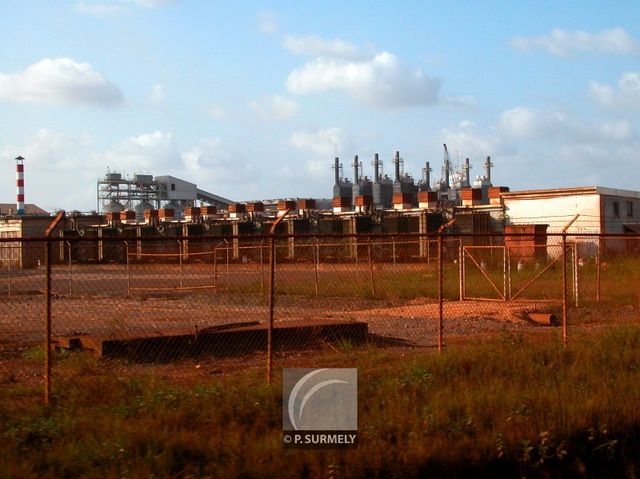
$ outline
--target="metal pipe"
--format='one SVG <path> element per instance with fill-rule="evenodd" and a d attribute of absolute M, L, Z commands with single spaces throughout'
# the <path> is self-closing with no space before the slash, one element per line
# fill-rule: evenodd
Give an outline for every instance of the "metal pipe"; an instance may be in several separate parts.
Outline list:
<path fill-rule="evenodd" d="M 488 182 L 491 182 L 491 168 L 493 165 L 491 162 L 490 156 L 487 156 L 484 164 L 485 170 L 485 175 L 484 175 Z"/>
<path fill-rule="evenodd" d="M 464 300 L 464 262 L 464 258 L 462 240 L 459 240 L 459 249 L 458 253 L 459 269 L 459 299 L 460 301 Z"/>
<path fill-rule="evenodd" d="M 339 157 L 335 157 L 334 167 L 335 173 L 335 185 L 339 185 L 340 183 L 340 172 Z"/>
<path fill-rule="evenodd" d="M 12 248 L 10 247 L 8 248 L 9 252 L 8 259 L 9 259 L 8 264 L 8 280 L 9 278 L 8 287 L 8 296 L 11 297 L 12 291 L 12 263 L 13 255 Z"/>
<path fill-rule="evenodd" d="M 128 242 L 125 241 L 126 260 L 127 282 L 127 296 L 130 296 L 131 284 L 130 260 L 129 257 L 130 256 Z"/>
<path fill-rule="evenodd" d="M 369 236 L 367 245 L 368 247 L 368 254 L 369 272 L 373 298 L 375 298 L 376 294 L 376 288 L 374 276 L 373 265 L 372 252 L 371 239 Z"/>
<path fill-rule="evenodd" d="M 463 168 L 463 186 L 465 187 L 469 187 L 470 185 L 470 160 L 467 156 L 467 158 L 465 158 L 465 162 Z"/>
<path fill-rule="evenodd" d="M 314 256 L 315 256 L 314 260 L 315 284 L 315 293 L 317 297 L 319 294 L 319 271 L 320 255 L 320 251 L 319 242 L 317 238 L 315 240 Z"/>
<path fill-rule="evenodd" d="M 179 286 L 182 290 L 183 286 L 183 256 L 182 258 L 183 252 L 183 245 L 181 241 L 177 239 L 179 246 Z"/>
<path fill-rule="evenodd" d="M 272 377 L 273 347 L 273 328 L 275 309 L 275 303 L 276 259 L 275 236 L 276 226 L 293 210 L 287 209 L 280 217 L 275 220 L 271 226 L 269 234 L 270 266 L 269 299 L 269 316 L 267 336 L 267 383 L 271 383 Z"/>
<path fill-rule="evenodd" d="M 358 155 L 355 155 L 354 157 L 353 166 L 352 164 L 354 171 L 354 185 L 357 185 L 359 182 L 359 166 Z"/>
<path fill-rule="evenodd" d="M 438 351 L 441 352 L 443 345 L 443 312 L 444 290 L 443 251 L 443 237 L 444 231 L 456 221 L 455 217 L 447 223 L 442 225 L 438 230 L 438 300 L 439 306 L 438 329 Z"/>
<path fill-rule="evenodd" d="M 431 189 L 431 185 L 430 174 L 432 170 L 430 166 L 430 162 L 428 160 L 425 165 L 424 174 L 425 179 L 426 189 L 429 190 Z"/>
<path fill-rule="evenodd" d="M 439 230 L 438 241 L 438 307 L 439 314 L 438 319 L 438 352 L 442 352 L 443 342 L 443 273 L 443 232 Z"/>
<path fill-rule="evenodd" d="M 507 259 L 506 246 L 503 246 L 503 292 L 504 290 L 503 298 L 505 301 L 508 300 L 507 291 Z"/>
<path fill-rule="evenodd" d="M 71 249 L 71 245 L 67 240 L 66 245 L 67 243 L 68 253 L 68 275 L 69 297 L 73 296 L 72 295 L 72 266 Z"/>
<path fill-rule="evenodd" d="M 396 151 L 394 162 L 395 172 L 395 181 L 399 181 L 401 180 L 400 175 L 400 156 L 399 151 Z"/>
<path fill-rule="evenodd" d="M 574 276 L 573 280 L 574 282 L 574 286 L 575 306 L 579 308 L 579 294 L 578 271 L 578 243 L 573 243 L 573 270 Z"/>
<path fill-rule="evenodd" d="M 599 304 L 601 296 L 601 242 L 599 237 L 598 242 L 598 247 L 596 259 L 596 300 Z"/>
<path fill-rule="evenodd" d="M 562 238 L 562 282 L 563 286 L 562 289 L 563 315 L 562 319 L 563 335 L 563 342 L 565 346 L 567 343 L 567 312 L 568 308 L 567 301 L 567 276 L 566 253 L 566 233 L 563 233 Z"/>
<path fill-rule="evenodd" d="M 380 178 L 380 168 L 379 157 L 378 153 L 375 153 L 374 158 L 374 180 L 376 183 L 379 182 Z"/>
<path fill-rule="evenodd" d="M 45 379 L 44 402 L 45 406 L 49 406 L 51 393 L 51 308 L 51 244 L 48 237 L 45 246 L 46 278 L 46 284 L 45 288 L 46 292 L 46 312 L 45 335 L 45 343 L 44 347 L 45 351 Z"/>
<path fill-rule="evenodd" d="M 65 212 L 60 210 L 45 231 L 44 235 L 46 239 L 45 248 L 46 276 L 45 293 L 46 291 L 46 308 L 44 352 L 45 354 L 44 405 L 49 407 L 51 394 L 51 295 L 51 279 L 52 274 L 51 261 L 51 240 L 50 235 L 64 217 Z"/>

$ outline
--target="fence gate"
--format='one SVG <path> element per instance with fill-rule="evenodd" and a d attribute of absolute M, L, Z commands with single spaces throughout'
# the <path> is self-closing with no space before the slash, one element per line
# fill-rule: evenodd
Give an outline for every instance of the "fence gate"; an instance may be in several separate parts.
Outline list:
<path fill-rule="evenodd" d="M 524 246 L 512 246 L 507 249 L 507 260 L 508 282 L 507 287 L 509 300 L 535 300 L 562 301 L 562 263 L 563 253 L 561 244 L 546 244 L 548 245 Z M 568 279 L 568 291 L 578 305 L 579 292 L 578 281 L 577 253 L 575 244 L 567 244 L 566 255 Z"/>
<path fill-rule="evenodd" d="M 461 293 L 461 299 L 488 300 L 504 301 L 508 299 L 507 284 L 507 267 L 506 248 L 502 246 L 463 246 L 462 255 L 462 263 L 460 271 Z"/>

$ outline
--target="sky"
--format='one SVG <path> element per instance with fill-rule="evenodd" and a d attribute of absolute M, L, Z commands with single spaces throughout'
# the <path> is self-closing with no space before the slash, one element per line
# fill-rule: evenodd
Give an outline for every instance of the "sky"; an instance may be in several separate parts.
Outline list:
<path fill-rule="evenodd" d="M 640 145 L 640 4 L 637 0 L 609 2 L 573 1 L 297 1 L 93 0 L 70 1 L 0 0 L 0 151 L 5 167 L 0 175 L 0 202 L 15 201 L 15 156 L 25 156 L 25 200 L 47 209 L 96 210 L 96 181 L 108 172 L 173 175 L 196 184 L 203 189 L 235 201 L 287 197 L 331 197 L 333 182 L 333 157 L 340 156 L 345 176 L 352 178 L 352 158 L 358 154 L 366 175 L 372 176 L 372 155 L 379 152 L 385 173 L 393 173 L 392 159 L 397 149 L 403 159 L 404 171 L 419 179 L 426 160 L 431 163 L 433 180 L 439 179 L 445 142 L 456 165 L 470 157 L 472 177 L 483 173 L 484 157 L 492 156 L 492 182 L 513 190 L 594 185 L 639 190 Z"/>

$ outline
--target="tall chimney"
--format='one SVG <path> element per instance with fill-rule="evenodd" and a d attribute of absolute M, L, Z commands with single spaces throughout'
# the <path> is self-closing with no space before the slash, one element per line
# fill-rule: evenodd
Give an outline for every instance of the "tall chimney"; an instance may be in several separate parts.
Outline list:
<path fill-rule="evenodd" d="M 335 171 L 335 185 L 339 185 L 340 183 L 340 171 L 339 158 L 337 157 L 335 157 L 334 169 Z"/>
<path fill-rule="evenodd" d="M 356 155 L 355 154 L 353 163 L 354 173 L 354 180 L 353 184 L 355 185 L 359 183 L 359 170 L 358 155 Z"/>
<path fill-rule="evenodd" d="M 432 170 L 430 167 L 430 162 L 427 161 L 423 170 L 424 174 L 424 181 L 426 185 L 427 190 L 430 190 L 430 186 L 431 182 L 430 178 L 430 174 Z"/>
<path fill-rule="evenodd" d="M 15 158 L 16 162 L 16 178 L 17 194 L 16 199 L 17 215 L 25 215 L 24 194 L 24 158 L 20 156 Z"/>
<path fill-rule="evenodd" d="M 470 185 L 470 169 L 471 169 L 470 165 L 470 161 L 468 157 L 466 159 L 465 157 L 465 162 L 463 168 L 463 179 L 464 187 L 469 187 Z"/>
<path fill-rule="evenodd" d="M 400 175 L 400 158 L 399 151 L 396 151 L 394 162 L 395 168 L 395 181 L 399 182 L 401 180 Z"/>
<path fill-rule="evenodd" d="M 380 166 L 379 161 L 379 157 L 378 153 L 375 153 L 374 158 L 374 180 L 376 183 L 379 182 L 380 178 L 380 173 L 379 168 Z"/>
<path fill-rule="evenodd" d="M 487 156 L 484 164 L 485 170 L 485 177 L 490 184 L 491 181 L 491 168 L 493 165 L 490 160 L 490 156 Z"/>
<path fill-rule="evenodd" d="M 442 169 L 442 177 L 445 185 L 447 189 L 450 188 L 450 161 L 448 157 L 447 157 L 444 162 Z"/>

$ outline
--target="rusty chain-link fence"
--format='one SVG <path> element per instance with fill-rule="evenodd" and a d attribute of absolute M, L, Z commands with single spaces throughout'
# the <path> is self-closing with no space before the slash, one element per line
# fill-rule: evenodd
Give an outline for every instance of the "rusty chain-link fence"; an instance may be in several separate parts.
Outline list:
<path fill-rule="evenodd" d="M 264 357 L 268 376 L 277 357 L 290 351 L 368 343 L 391 348 L 442 348 L 450 338 L 474 338 L 506 331 L 526 331 L 544 324 L 563 326 L 562 335 L 566 342 L 573 325 L 639 315 L 640 309 L 640 238 L 635 236 L 549 234 L 542 238 L 495 235 L 279 235 L 182 238 L 60 238 L 0 239 L 0 355 L 7 357 L 35 347 L 91 350 L 96 356 L 148 362 L 163 362 L 203 355 L 215 357 Z M 51 355 L 46 354 L 45 390 L 50 383 Z"/>

